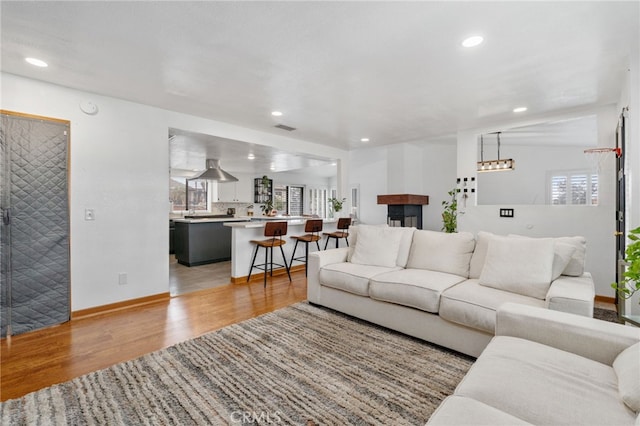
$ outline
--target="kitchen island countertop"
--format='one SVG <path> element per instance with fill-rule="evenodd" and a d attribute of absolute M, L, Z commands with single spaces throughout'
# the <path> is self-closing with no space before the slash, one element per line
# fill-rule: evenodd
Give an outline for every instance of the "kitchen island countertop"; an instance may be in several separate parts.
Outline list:
<path fill-rule="evenodd" d="M 225 223 L 224 226 L 234 228 L 264 228 L 266 221 L 286 221 L 290 226 L 301 225 L 305 224 L 307 219 L 313 219 L 311 218 L 293 217 L 284 216 L 280 217 L 271 217 L 268 219 L 262 219 L 249 221 L 239 222 L 240 221 Z M 323 219 L 323 224 L 330 224 L 337 223 L 338 219 Z"/>
<path fill-rule="evenodd" d="M 226 222 L 245 222 L 249 219 L 245 218 L 192 218 L 188 219 L 180 218 L 172 219 L 174 222 L 183 223 L 205 223 Z"/>

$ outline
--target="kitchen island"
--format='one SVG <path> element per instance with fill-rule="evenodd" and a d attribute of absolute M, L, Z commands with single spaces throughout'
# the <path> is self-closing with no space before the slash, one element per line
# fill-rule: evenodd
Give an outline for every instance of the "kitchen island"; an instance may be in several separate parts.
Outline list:
<path fill-rule="evenodd" d="M 194 266 L 217 262 L 227 261 L 231 259 L 232 255 L 232 236 L 231 228 L 223 226 L 226 222 L 237 223 L 243 223 L 247 219 L 239 218 L 194 218 L 188 219 L 174 219 L 174 249 L 177 262 L 183 265 L 190 266 Z"/>
<path fill-rule="evenodd" d="M 294 235 L 305 235 L 304 226 L 307 218 L 285 216 L 267 217 L 255 217 L 251 222 L 226 222 L 223 226 L 231 230 L 231 279 L 233 283 L 246 281 L 251 263 L 251 258 L 256 245 L 249 241 L 264 239 L 264 226 L 267 220 L 288 221 L 288 230 L 287 235 L 282 237 L 287 243 L 283 247 L 285 253 L 287 264 L 289 264 L 295 243 L 290 237 Z M 335 232 L 337 228 L 337 219 L 323 219 L 323 232 Z M 304 256 L 304 245 L 299 244 L 295 257 Z M 279 250 L 274 250 L 274 259 L 275 263 L 281 263 Z M 260 251 L 256 263 L 264 262 L 264 250 Z M 317 250 L 316 244 L 309 244 L 309 253 Z M 254 271 L 255 276 L 261 276 L 262 271 Z M 325 247 L 321 241 L 320 248 Z M 294 266 L 298 265 L 297 261 Z"/>

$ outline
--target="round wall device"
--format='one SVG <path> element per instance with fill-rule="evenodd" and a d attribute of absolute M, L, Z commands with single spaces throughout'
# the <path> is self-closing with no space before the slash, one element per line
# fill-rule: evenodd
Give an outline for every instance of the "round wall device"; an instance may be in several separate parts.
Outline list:
<path fill-rule="evenodd" d="M 80 109 L 85 113 L 89 115 L 93 115 L 97 114 L 98 110 L 98 109 L 97 105 L 92 102 L 88 101 L 84 101 L 80 103 Z"/>

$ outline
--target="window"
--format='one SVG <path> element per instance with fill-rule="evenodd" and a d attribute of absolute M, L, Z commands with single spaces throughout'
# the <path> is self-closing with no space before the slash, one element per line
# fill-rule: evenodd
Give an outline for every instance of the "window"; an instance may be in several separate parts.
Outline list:
<path fill-rule="evenodd" d="M 280 212 L 295 216 L 299 216 L 303 214 L 303 196 L 304 188 L 300 186 L 282 186 L 275 186 L 273 190 L 274 202 L 274 208 Z"/>
<path fill-rule="evenodd" d="M 320 217 L 326 217 L 327 210 L 328 204 L 328 192 L 326 188 L 313 188 L 309 190 L 309 213 L 313 215 L 317 215 Z"/>
<path fill-rule="evenodd" d="M 287 186 L 275 186 L 273 189 L 273 197 L 274 209 L 281 213 L 288 213 L 288 208 L 287 202 L 288 198 L 287 195 Z"/>
<path fill-rule="evenodd" d="M 289 214 L 296 216 L 299 216 L 303 214 L 303 200 L 304 188 L 299 186 L 289 186 L 288 189 L 289 211 Z"/>
<path fill-rule="evenodd" d="M 209 210 L 208 205 L 208 199 L 209 189 L 208 182 L 204 180 L 188 180 L 182 177 L 170 177 L 170 202 L 172 206 L 171 211 L 185 211 L 192 210 L 196 211 Z"/>
<path fill-rule="evenodd" d="M 574 172 L 556 172 L 552 173 L 549 180 L 550 196 L 550 204 L 555 205 L 598 205 L 598 175 L 583 171 L 576 171 Z"/>

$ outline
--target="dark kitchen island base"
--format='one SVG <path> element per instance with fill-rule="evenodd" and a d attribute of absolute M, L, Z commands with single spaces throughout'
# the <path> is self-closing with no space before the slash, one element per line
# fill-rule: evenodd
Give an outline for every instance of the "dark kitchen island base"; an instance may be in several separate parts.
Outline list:
<path fill-rule="evenodd" d="M 175 220 L 174 246 L 177 263 L 188 266 L 195 266 L 218 262 L 227 261 L 231 259 L 231 229 L 225 226 L 223 221 L 217 221 Z"/>

